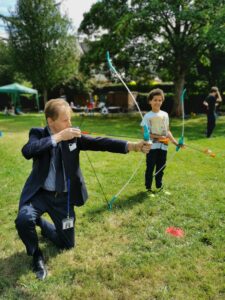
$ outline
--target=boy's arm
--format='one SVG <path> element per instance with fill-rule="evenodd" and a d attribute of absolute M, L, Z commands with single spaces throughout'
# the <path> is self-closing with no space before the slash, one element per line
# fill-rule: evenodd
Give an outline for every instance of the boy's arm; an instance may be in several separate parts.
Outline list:
<path fill-rule="evenodd" d="M 220 93 L 218 89 L 217 93 L 217 97 L 216 101 L 218 102 L 222 102 L 222 98 Z"/>
<path fill-rule="evenodd" d="M 208 107 L 208 102 L 207 101 L 203 101 L 203 105 L 207 107 Z"/>
<path fill-rule="evenodd" d="M 203 101 L 203 105 L 206 106 L 207 109 L 209 105 L 208 104 L 208 100 L 207 102 L 208 98 L 208 97 Z"/>
<path fill-rule="evenodd" d="M 179 144 L 175 138 L 173 136 L 171 131 L 169 129 L 168 134 L 167 136 L 171 142 L 176 146 L 180 145 Z"/>

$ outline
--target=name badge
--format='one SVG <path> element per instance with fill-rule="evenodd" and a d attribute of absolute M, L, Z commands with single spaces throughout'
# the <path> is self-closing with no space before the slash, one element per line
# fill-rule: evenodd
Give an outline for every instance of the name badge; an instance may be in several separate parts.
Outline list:
<path fill-rule="evenodd" d="M 69 229 L 74 227 L 73 223 L 74 225 L 74 218 L 65 218 L 67 219 L 63 219 L 62 222 L 62 229 L 65 230 Z"/>
<path fill-rule="evenodd" d="M 77 147 L 76 143 L 70 143 L 69 146 L 70 151 L 72 151 L 76 149 Z"/>

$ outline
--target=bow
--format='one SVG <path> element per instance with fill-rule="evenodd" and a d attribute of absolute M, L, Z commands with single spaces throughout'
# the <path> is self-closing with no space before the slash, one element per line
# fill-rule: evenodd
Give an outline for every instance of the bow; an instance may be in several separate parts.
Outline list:
<path fill-rule="evenodd" d="M 121 76 L 117 71 L 115 67 L 113 66 L 112 61 L 110 57 L 109 51 L 107 51 L 106 56 L 107 61 L 110 69 L 117 77 L 122 83 L 130 95 L 135 104 L 142 119 L 144 122 L 144 118 L 139 106 L 136 100 L 128 87 L 124 81 Z M 111 210 L 113 204 L 117 198 L 122 192 L 130 182 L 136 174 L 142 163 L 143 159 L 142 158 L 137 167 L 131 176 L 128 180 L 116 195 L 113 196 L 109 203 L 109 209 Z M 147 124 L 144 124 L 144 128 L 143 139 L 146 141 L 150 142 L 150 135 L 149 130 Z"/>
<path fill-rule="evenodd" d="M 178 144 L 176 148 L 176 152 L 177 150 L 178 152 L 182 145 L 183 146 L 187 147 L 196 151 L 198 151 L 205 154 L 210 156 L 211 157 L 215 157 L 215 153 L 214 153 L 209 149 L 203 149 L 205 150 L 198 148 L 200 147 L 193 146 L 188 144 L 188 145 L 184 143 L 184 127 L 185 119 L 184 102 L 184 98 L 186 91 L 186 89 L 184 89 L 181 96 L 182 115 L 182 133 L 178 141 Z"/>

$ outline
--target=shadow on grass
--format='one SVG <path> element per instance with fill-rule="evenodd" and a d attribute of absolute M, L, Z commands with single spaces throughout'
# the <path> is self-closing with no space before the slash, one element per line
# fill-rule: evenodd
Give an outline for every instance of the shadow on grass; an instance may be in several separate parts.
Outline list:
<path fill-rule="evenodd" d="M 112 205 L 112 209 L 110 211 L 109 209 L 105 203 L 101 206 L 99 207 L 94 207 L 96 208 L 91 207 L 86 213 L 90 218 L 94 220 L 96 214 L 101 214 L 106 212 L 107 211 L 110 213 L 117 209 L 123 210 L 127 209 L 131 209 L 136 205 L 142 203 L 147 199 L 148 199 L 148 195 L 147 192 L 138 192 L 140 193 L 136 193 L 136 194 L 126 198 L 124 201 L 123 196 L 118 197 Z"/>
<path fill-rule="evenodd" d="M 20 252 L 15 253 L 5 258 L 0 258 L 0 299 L 23 299 L 27 300 L 30 299 L 34 299 L 34 295 L 29 294 L 29 286 L 33 281 L 25 282 L 25 280 L 21 280 L 21 282 L 18 282 L 22 276 L 26 276 L 28 273 L 32 272 L 32 256 L 27 256 L 26 252 L 25 250 Z M 54 246 L 51 242 L 47 241 L 47 243 L 42 247 L 44 258 L 45 256 L 46 265 L 48 265 L 48 260 L 53 258 L 57 256 L 61 251 Z M 39 283 L 38 279 L 35 278 L 35 274 L 33 272 L 33 277 L 34 282 Z M 46 239 L 40 238 L 40 242 L 46 241 Z"/>
<path fill-rule="evenodd" d="M 11 299 L 18 299 L 22 297 L 23 299 L 27 300 L 32 298 L 28 291 L 26 291 L 26 289 L 25 284 L 18 284 L 18 282 L 17 282 L 22 275 L 26 275 L 29 271 L 31 268 L 29 261 L 25 252 L 24 251 L 22 252 L 16 253 L 6 258 L 2 259 L 0 259 L 0 267 L 1 265 L 0 274 L 0 299 L 9 299 L 11 296 Z"/>
<path fill-rule="evenodd" d="M 136 205 L 142 203 L 147 199 L 148 199 L 148 193 L 146 192 L 140 192 L 126 198 L 124 201 L 122 197 L 119 197 L 117 201 L 117 202 L 114 203 L 112 209 L 122 209 L 120 210 L 127 209 L 131 209 Z"/>

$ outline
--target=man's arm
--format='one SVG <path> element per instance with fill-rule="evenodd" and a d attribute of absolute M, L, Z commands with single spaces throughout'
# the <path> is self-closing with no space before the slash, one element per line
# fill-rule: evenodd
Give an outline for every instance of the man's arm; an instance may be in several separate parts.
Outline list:
<path fill-rule="evenodd" d="M 23 146 L 22 151 L 23 156 L 27 159 L 30 159 L 34 157 L 39 155 L 48 150 L 53 146 L 51 138 L 51 136 L 43 137 L 43 129 L 41 128 L 32 128 L 29 133 L 29 139 L 27 143 Z"/>
<path fill-rule="evenodd" d="M 142 141 L 138 142 L 131 142 L 123 140 L 113 139 L 105 137 L 96 137 L 96 138 L 86 135 L 82 135 L 81 138 L 77 139 L 78 148 L 81 150 L 103 151 L 106 151 L 116 153 L 124 153 L 124 154 L 131 151 L 141 151 L 145 153 L 149 152 L 150 148 L 150 144 L 147 142 Z"/>

